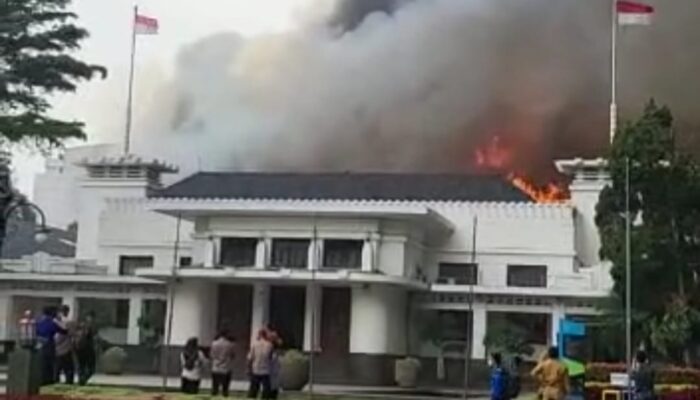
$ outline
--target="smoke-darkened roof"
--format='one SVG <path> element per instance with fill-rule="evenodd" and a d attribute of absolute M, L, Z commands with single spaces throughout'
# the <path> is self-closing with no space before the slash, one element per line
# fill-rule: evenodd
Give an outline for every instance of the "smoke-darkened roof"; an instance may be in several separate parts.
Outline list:
<path fill-rule="evenodd" d="M 386 200 L 482 201 L 487 202 L 532 202 L 529 197 L 500 176 L 487 175 L 376 173 L 242 173 L 200 172 L 161 190 L 151 192 L 148 197 L 161 198 L 222 198 L 255 199 Z"/>
<path fill-rule="evenodd" d="M 37 227 L 34 221 L 12 220 L 8 223 L 7 234 L 0 254 L 0 258 L 7 259 L 19 259 L 25 256 L 29 256 L 41 251 L 53 256 L 70 258 L 75 256 L 75 247 L 77 236 L 76 230 L 65 230 L 49 226 L 45 242 L 37 243 L 35 236 L 37 231 Z"/>

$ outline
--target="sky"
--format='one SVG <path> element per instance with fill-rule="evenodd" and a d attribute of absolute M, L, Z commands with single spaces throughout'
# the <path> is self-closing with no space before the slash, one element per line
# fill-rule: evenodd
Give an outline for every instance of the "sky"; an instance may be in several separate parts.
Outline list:
<path fill-rule="evenodd" d="M 137 79 L 135 83 L 134 106 L 138 105 L 140 88 L 146 88 L 149 83 L 148 77 L 171 73 L 178 48 L 209 35 L 220 32 L 237 32 L 248 37 L 266 33 L 283 31 L 292 28 L 297 20 L 300 8 L 308 5 L 313 0 L 200 0 L 187 2 L 179 0 L 140 0 L 135 2 L 120 0 L 74 0 L 71 8 L 79 17 L 78 23 L 89 31 L 91 36 L 83 44 L 78 56 L 85 61 L 106 66 L 109 72 L 108 79 L 96 80 L 80 85 L 77 93 L 65 95 L 55 98 L 53 115 L 69 120 L 85 121 L 89 144 L 108 140 L 104 133 L 124 129 L 131 35 L 131 21 L 133 17 L 134 5 L 138 6 L 139 14 L 159 19 L 160 31 L 157 36 L 138 36 L 136 59 Z M 23 192 L 31 196 L 34 175 L 43 170 L 43 159 L 36 151 L 28 149 L 15 149 L 13 164 L 15 185 Z M 108 115 L 104 115 L 104 110 L 114 110 Z M 66 145 L 77 145 L 81 142 L 71 142 Z"/>

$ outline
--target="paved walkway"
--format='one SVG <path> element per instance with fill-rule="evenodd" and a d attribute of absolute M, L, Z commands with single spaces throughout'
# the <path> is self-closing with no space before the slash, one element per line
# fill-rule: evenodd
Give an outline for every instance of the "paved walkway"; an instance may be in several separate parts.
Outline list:
<path fill-rule="evenodd" d="M 316 393 L 357 395 L 370 397 L 399 399 L 404 398 L 409 399 L 424 398 L 425 396 L 416 395 L 412 390 L 401 389 L 394 386 L 377 387 L 318 384 L 314 386 Z M 97 385 L 129 387 L 156 390 L 162 388 L 163 382 L 162 377 L 153 375 L 110 375 L 98 374 L 92 377 L 90 383 Z M 428 392 L 438 394 L 444 399 L 461 397 L 461 391 L 447 389 L 441 390 L 432 389 Z M 248 384 L 244 381 L 233 381 L 231 385 L 231 391 L 246 391 Z M 167 380 L 167 388 L 171 390 L 180 388 L 180 378 L 170 377 Z M 0 394 L 5 392 L 4 383 L 8 377 L 6 371 L 0 371 Z M 475 399 L 484 399 L 489 396 L 484 392 L 476 392 L 469 397 Z M 211 388 L 211 379 L 203 379 L 202 387 L 205 391 Z"/>

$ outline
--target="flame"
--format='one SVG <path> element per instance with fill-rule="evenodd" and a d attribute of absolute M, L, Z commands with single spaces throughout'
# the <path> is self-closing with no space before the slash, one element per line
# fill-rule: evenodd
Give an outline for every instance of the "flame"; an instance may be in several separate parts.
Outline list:
<path fill-rule="evenodd" d="M 503 144 L 502 139 L 498 136 L 493 136 L 487 145 L 476 149 L 474 156 L 475 163 L 478 168 L 506 173 L 506 177 L 513 185 L 526 194 L 534 201 L 538 203 L 560 203 L 568 199 L 568 193 L 559 183 L 551 182 L 543 186 L 537 185 L 529 178 L 525 174 L 514 171 L 513 165 L 514 155 L 512 150 Z"/>

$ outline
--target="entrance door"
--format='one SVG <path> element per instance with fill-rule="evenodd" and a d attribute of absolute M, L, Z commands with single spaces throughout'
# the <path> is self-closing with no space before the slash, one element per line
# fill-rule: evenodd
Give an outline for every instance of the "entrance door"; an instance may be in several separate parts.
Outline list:
<path fill-rule="evenodd" d="M 321 338 L 321 348 L 324 355 L 343 355 L 349 353 L 350 331 L 350 322 L 351 290 L 348 288 L 324 288 L 322 295 Z"/>
<path fill-rule="evenodd" d="M 304 339 L 304 332 L 306 287 L 280 286 L 271 287 L 270 297 L 269 321 L 272 326 L 280 335 L 285 348 L 303 349 Z"/>
<path fill-rule="evenodd" d="M 221 285 L 219 289 L 218 315 L 217 324 L 218 328 L 228 330 L 235 338 L 238 344 L 244 348 L 248 347 L 250 341 L 250 337 L 252 310 L 252 286 L 248 285 Z"/>

